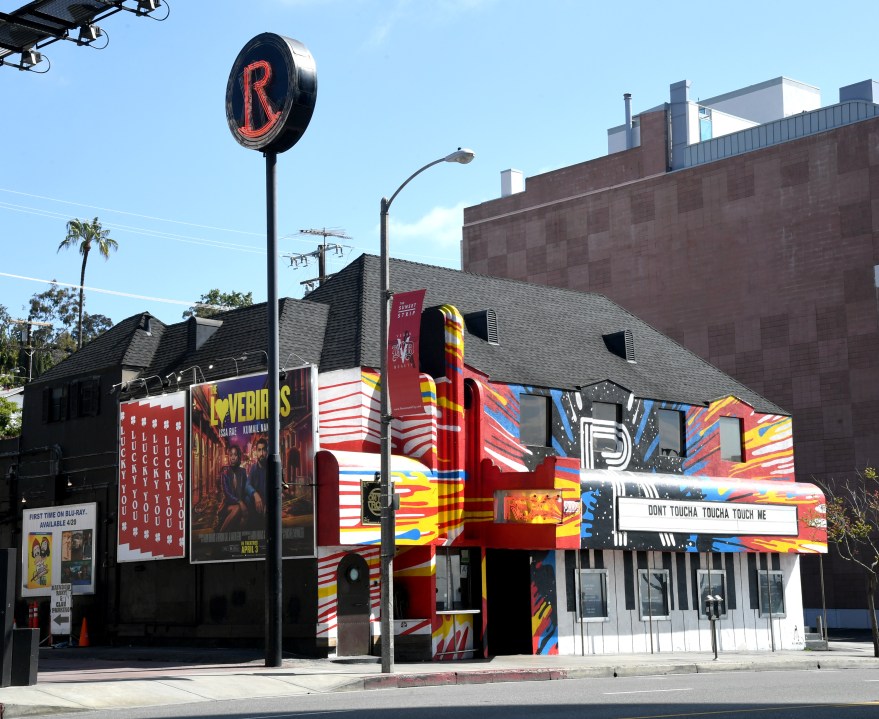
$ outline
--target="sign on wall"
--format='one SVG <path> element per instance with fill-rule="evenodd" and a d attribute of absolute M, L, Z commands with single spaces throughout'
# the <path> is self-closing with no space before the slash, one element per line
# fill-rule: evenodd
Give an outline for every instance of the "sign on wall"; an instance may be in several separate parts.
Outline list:
<path fill-rule="evenodd" d="M 561 492 L 536 489 L 534 490 L 503 490 L 496 492 L 496 500 L 502 512 L 501 518 L 495 521 L 528 524 L 559 524 L 563 521 L 564 507 Z"/>
<path fill-rule="evenodd" d="M 190 560 L 195 563 L 255 559 L 266 557 L 266 507 L 268 408 L 268 375 L 260 374 L 192 386 L 190 427 L 191 497 Z M 282 552 L 285 557 L 314 556 L 313 461 L 316 437 L 313 404 L 315 376 L 310 366 L 286 371 L 279 387 L 280 427 L 279 451 L 282 475 Z"/>
<path fill-rule="evenodd" d="M 95 590 L 94 566 L 95 552 L 96 503 L 27 509 L 23 510 L 22 538 L 22 597 L 39 596 L 50 596 L 53 585 L 70 583 L 74 594 L 93 594 Z"/>
<path fill-rule="evenodd" d="M 117 556 L 119 562 L 142 561 L 185 557 L 185 469 L 187 456 L 185 442 L 185 391 L 120 403 L 119 478 Z"/>

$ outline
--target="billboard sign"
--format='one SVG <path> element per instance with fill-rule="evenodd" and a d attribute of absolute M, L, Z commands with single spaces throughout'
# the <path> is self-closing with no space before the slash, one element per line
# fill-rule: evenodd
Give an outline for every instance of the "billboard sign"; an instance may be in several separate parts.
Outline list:
<path fill-rule="evenodd" d="M 185 530 L 186 406 L 186 393 L 182 391 L 120 403 L 119 482 L 117 536 L 117 558 L 119 562 L 142 561 L 185 557 Z"/>
<path fill-rule="evenodd" d="M 22 554 L 22 597 L 50 596 L 53 585 L 70 583 L 74 594 L 93 594 L 95 590 L 94 565 L 95 555 L 96 503 L 24 509 L 22 532 L 23 541 Z"/>
<path fill-rule="evenodd" d="M 259 374 L 191 386 L 190 445 L 191 476 L 190 491 L 191 520 L 190 535 L 190 560 L 195 563 L 266 558 L 266 501 L 268 418 L 268 375 Z M 308 366 L 286 371 L 279 387 L 280 427 L 279 451 L 282 473 L 282 552 L 285 557 L 314 556 L 314 496 L 313 461 L 316 439 L 314 406 L 315 380 L 314 367 Z"/>

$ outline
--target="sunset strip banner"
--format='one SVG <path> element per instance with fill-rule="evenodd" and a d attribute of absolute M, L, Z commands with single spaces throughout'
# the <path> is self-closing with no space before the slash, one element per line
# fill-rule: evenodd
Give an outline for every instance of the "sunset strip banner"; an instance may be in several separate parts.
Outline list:
<path fill-rule="evenodd" d="M 387 359 L 388 375 L 388 386 L 391 414 L 396 417 L 424 413 L 421 391 L 419 364 L 419 343 L 422 306 L 426 290 L 422 289 L 394 294 L 392 301 L 388 335 Z"/>

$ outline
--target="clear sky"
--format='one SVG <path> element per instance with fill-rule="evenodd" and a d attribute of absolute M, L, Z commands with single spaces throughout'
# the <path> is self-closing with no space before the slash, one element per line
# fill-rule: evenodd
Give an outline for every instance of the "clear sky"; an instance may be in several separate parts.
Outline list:
<path fill-rule="evenodd" d="M 379 254 L 379 199 L 392 193 L 415 169 L 464 145 L 477 153 L 471 165 L 440 164 L 416 178 L 393 203 L 389 236 L 392 256 L 459 268 L 462 208 L 500 196 L 500 171 L 515 167 L 529 176 L 606 155 L 606 130 L 624 122 L 623 92 L 632 92 L 634 113 L 667 101 L 669 84 L 689 78 L 692 99 L 717 95 L 783 75 L 821 88 L 823 105 L 836 103 L 840 86 L 879 76 L 876 56 L 878 4 L 873 0 L 835 3 L 800 1 L 713 3 L 636 0 L 624 3 L 563 0 L 173 0 L 165 23 L 120 12 L 102 22 L 111 43 L 101 51 L 61 41 L 43 49 L 53 65 L 45 76 L 0 67 L 0 303 L 19 318 L 29 297 L 48 285 L 7 275 L 78 284 L 81 256 L 71 251 L 56 252 L 68 219 L 98 217 L 120 245 L 109 261 L 90 256 L 86 279 L 86 293 L 86 309 L 118 320 L 146 309 L 165 322 L 178 321 L 185 306 L 213 287 L 265 297 L 265 164 L 262 155 L 237 145 L 226 124 L 224 104 L 227 77 L 240 48 L 255 35 L 269 31 L 295 38 L 309 48 L 317 62 L 318 96 L 312 123 L 298 144 L 278 158 L 278 227 L 282 255 L 313 252 L 319 238 L 299 235 L 301 229 L 327 228 L 350 235 L 344 257 L 329 260 L 333 272 L 364 252 Z M 317 275 L 317 265 L 296 269 L 280 258 L 280 294 L 302 297 L 302 282 Z M 16 10 L 25 0 L 0 0 L 0 11 Z"/>

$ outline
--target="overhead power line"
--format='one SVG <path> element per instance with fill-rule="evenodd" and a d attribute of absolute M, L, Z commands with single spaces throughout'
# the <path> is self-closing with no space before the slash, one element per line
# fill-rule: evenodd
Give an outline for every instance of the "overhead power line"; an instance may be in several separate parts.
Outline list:
<path fill-rule="evenodd" d="M 333 274 L 326 273 L 326 260 L 327 252 L 333 252 L 337 256 L 341 257 L 346 249 L 351 250 L 350 246 L 346 246 L 331 242 L 327 242 L 328 237 L 340 239 L 352 239 L 343 231 L 323 228 L 321 229 L 306 229 L 300 230 L 299 235 L 314 235 L 322 237 L 322 241 L 315 251 L 307 253 L 283 255 L 290 260 L 290 266 L 297 270 L 300 266 L 307 267 L 310 261 L 316 259 L 318 264 L 318 277 L 299 282 L 310 290 L 316 285 L 320 285 Z"/>
<path fill-rule="evenodd" d="M 160 302 L 188 306 L 196 305 L 198 301 L 186 301 L 142 295 L 93 287 L 50 280 L 36 278 L 4 272 L 0 272 L 0 276 L 16 279 L 36 282 L 64 287 L 68 287 L 76 289 L 82 289 L 86 291 L 143 300 Z"/>

